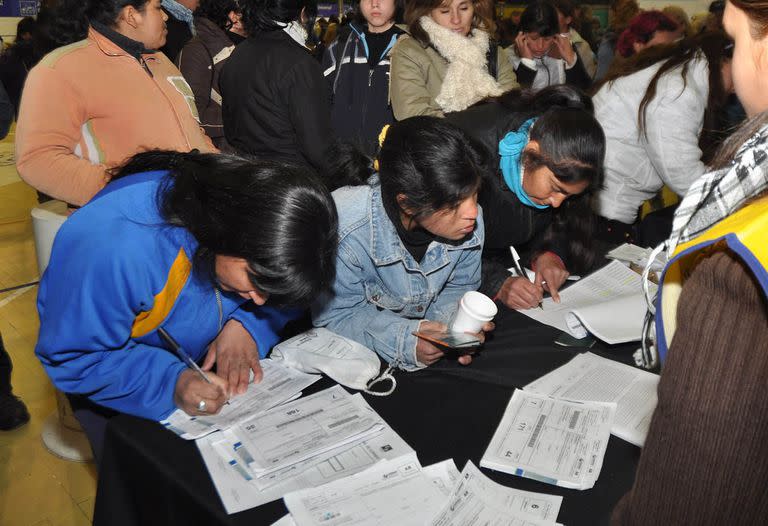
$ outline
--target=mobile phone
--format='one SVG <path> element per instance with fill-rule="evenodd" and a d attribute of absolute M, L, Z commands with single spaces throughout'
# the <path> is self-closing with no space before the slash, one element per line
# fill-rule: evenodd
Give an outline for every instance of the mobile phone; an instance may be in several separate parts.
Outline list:
<path fill-rule="evenodd" d="M 439 346 L 455 349 L 467 349 L 480 346 L 482 342 L 474 335 L 467 333 L 457 333 L 449 331 L 427 330 L 421 330 L 412 333 L 417 337 L 423 339 Z"/>

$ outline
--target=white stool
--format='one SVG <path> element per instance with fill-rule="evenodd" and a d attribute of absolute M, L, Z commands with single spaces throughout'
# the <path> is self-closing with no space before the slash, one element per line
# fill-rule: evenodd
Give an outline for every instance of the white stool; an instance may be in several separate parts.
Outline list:
<path fill-rule="evenodd" d="M 57 411 L 46 419 L 41 436 L 44 444 L 49 451 L 62 459 L 80 462 L 91 462 L 94 456 L 87 438 L 74 415 L 68 400 L 62 392 L 56 390 Z M 60 201 L 48 201 L 31 210 L 34 237 L 39 273 L 41 277 L 47 268 L 56 234 L 61 226 L 67 220 L 67 204 Z"/>

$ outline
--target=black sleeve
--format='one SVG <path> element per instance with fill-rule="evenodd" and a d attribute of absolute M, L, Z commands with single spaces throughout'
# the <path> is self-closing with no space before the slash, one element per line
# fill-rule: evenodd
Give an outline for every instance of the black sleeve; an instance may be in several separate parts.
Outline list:
<path fill-rule="evenodd" d="M 323 171 L 325 164 L 325 158 L 327 151 L 333 140 L 330 124 L 330 111 L 326 85 L 320 65 L 307 54 L 307 60 L 301 61 L 294 66 L 284 80 L 282 92 L 286 106 L 289 110 L 290 116 L 303 157 L 319 172 Z"/>
<path fill-rule="evenodd" d="M 574 50 L 576 54 L 576 62 L 573 67 L 565 70 L 566 84 L 583 89 L 585 90 L 591 86 L 592 80 L 585 68 L 577 52 Z"/>
<path fill-rule="evenodd" d="M 521 87 L 527 88 L 531 86 L 533 82 L 536 75 L 536 70 L 532 69 L 527 66 L 521 61 L 517 68 L 515 71 L 517 78 L 517 80 Z"/>

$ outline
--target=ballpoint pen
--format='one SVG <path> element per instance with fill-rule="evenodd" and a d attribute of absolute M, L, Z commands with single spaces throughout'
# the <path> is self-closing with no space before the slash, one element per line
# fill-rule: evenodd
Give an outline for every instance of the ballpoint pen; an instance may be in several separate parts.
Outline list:
<path fill-rule="evenodd" d="M 198 373 L 199 376 L 208 383 L 213 383 L 210 379 L 194 360 L 191 357 L 178 343 L 163 327 L 158 328 L 158 332 L 163 340 L 170 346 L 172 351 L 191 369 Z"/>
<path fill-rule="evenodd" d="M 510 245 L 510 251 L 512 255 L 513 260 L 515 269 L 519 277 L 527 278 L 527 274 L 523 270 L 520 264 L 520 258 L 514 246 Z M 537 307 L 543 310 L 543 306 L 542 302 L 539 302 Z"/>

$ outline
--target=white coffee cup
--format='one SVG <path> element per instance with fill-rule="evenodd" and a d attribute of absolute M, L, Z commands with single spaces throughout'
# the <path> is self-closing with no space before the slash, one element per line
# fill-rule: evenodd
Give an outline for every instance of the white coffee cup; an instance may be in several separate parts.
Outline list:
<path fill-rule="evenodd" d="M 456 313 L 449 329 L 453 332 L 465 333 L 464 332 L 478 333 L 487 322 L 491 321 L 498 312 L 498 308 L 492 299 L 482 293 L 475 291 L 467 291 L 461 299 Z"/>

